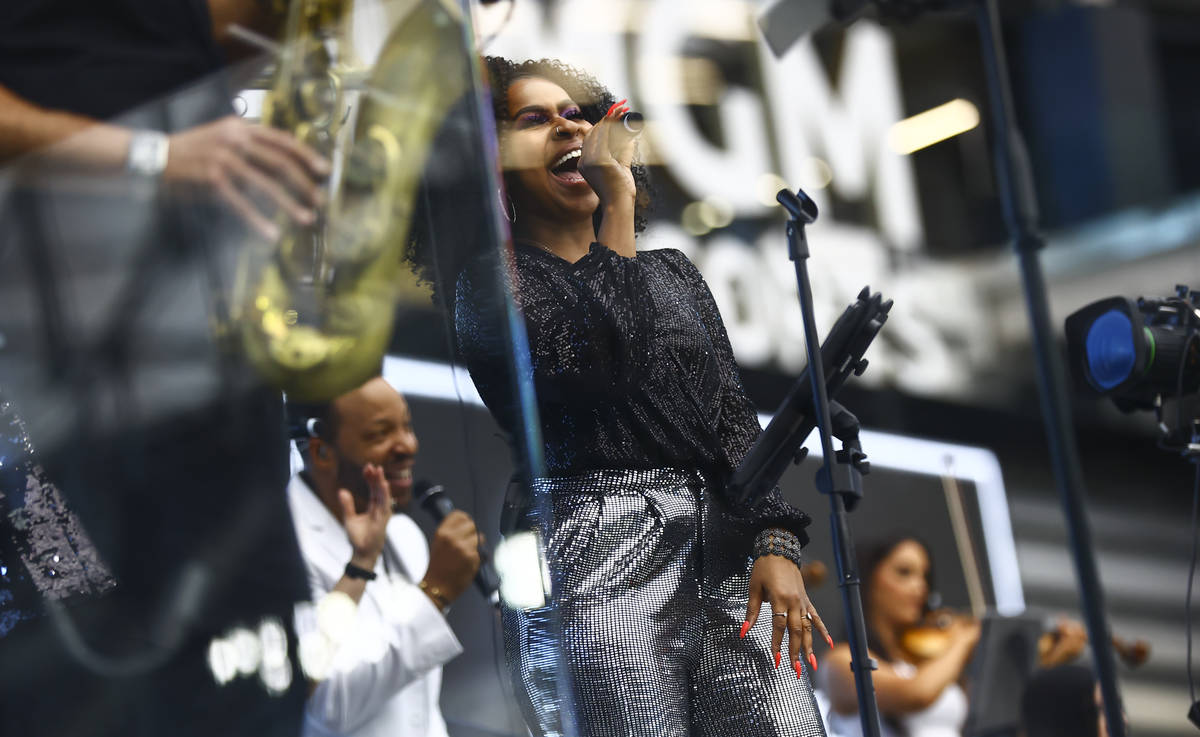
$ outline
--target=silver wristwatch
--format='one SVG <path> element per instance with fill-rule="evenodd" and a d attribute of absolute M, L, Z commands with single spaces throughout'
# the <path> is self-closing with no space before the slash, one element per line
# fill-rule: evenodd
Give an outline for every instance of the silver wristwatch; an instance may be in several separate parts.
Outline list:
<path fill-rule="evenodd" d="M 147 178 L 155 178 L 162 174 L 166 167 L 169 153 L 169 139 L 166 134 L 158 131 L 139 130 L 134 132 L 130 140 L 125 167 L 129 173 Z"/>

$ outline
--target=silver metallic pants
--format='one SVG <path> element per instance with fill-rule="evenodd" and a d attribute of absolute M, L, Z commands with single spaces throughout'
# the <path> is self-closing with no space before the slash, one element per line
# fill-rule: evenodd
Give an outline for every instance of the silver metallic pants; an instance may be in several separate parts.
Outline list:
<path fill-rule="evenodd" d="M 550 606 L 531 610 L 504 609 L 503 618 L 507 658 L 523 713 L 534 735 L 717 737 L 825 736 L 807 675 L 801 680 L 786 663 L 776 670 L 770 648 L 769 606 L 744 640 L 739 638 L 748 592 L 749 562 L 743 553 L 749 531 L 725 514 L 699 473 L 668 469 L 647 471 L 604 471 L 540 481 L 539 493 L 549 495 L 552 520 L 530 520 L 547 535 L 547 554 L 554 590 Z"/>

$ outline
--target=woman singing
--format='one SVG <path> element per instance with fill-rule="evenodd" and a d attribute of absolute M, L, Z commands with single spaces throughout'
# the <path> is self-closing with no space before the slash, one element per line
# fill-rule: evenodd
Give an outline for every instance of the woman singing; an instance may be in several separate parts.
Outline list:
<path fill-rule="evenodd" d="M 580 735 L 716 736 L 824 735 L 809 683 L 814 628 L 829 640 L 797 568 L 809 518 L 775 494 L 752 505 L 739 505 L 724 495 L 724 482 L 761 430 L 754 409 L 744 392 L 721 317 L 700 272 L 675 250 L 636 251 L 642 168 L 631 165 L 635 141 L 619 124 L 625 107 L 595 81 L 554 61 L 518 62 L 487 59 L 505 183 L 502 201 L 513 232 L 517 300 L 527 329 L 548 476 L 533 482 L 549 500 L 550 519 L 526 518 L 547 535 L 547 554 L 554 583 L 551 607 L 504 611 L 506 649 L 526 718 L 539 736 L 574 730 Z M 487 405 L 505 430 L 513 431 L 519 420 L 505 382 L 498 307 L 487 295 L 495 264 L 484 257 L 466 266 L 457 282 L 455 321 L 459 348 Z"/>

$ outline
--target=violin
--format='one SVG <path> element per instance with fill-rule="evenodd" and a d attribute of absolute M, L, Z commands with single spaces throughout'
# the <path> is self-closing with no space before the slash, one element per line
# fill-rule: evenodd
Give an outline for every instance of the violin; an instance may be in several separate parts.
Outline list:
<path fill-rule="evenodd" d="M 905 631 L 902 635 L 900 644 L 907 658 L 915 664 L 938 657 L 947 651 L 952 644 L 954 636 L 952 628 L 956 620 L 966 616 L 949 610 L 943 609 L 929 613 L 921 623 Z M 1052 623 L 1039 638 L 1037 647 L 1040 667 L 1047 668 L 1064 664 L 1075 659 L 1088 643 L 1087 633 L 1082 624 L 1066 617 L 1060 617 Z M 1124 663 L 1131 668 L 1138 667 L 1148 660 L 1150 653 L 1150 644 L 1142 639 L 1128 640 L 1112 635 L 1112 643 L 1114 650 Z"/>
<path fill-rule="evenodd" d="M 928 612 L 920 623 L 907 629 L 902 633 L 899 644 L 908 662 L 916 664 L 939 657 L 949 649 L 954 637 L 951 628 L 955 621 L 966 616 L 946 609 Z"/>
<path fill-rule="evenodd" d="M 952 460 L 947 456 L 947 471 L 941 478 L 948 511 L 955 540 L 965 577 L 968 597 L 975 617 L 981 616 L 986 609 L 979 563 L 975 555 L 960 489 L 951 468 Z M 901 637 L 901 647 L 914 663 L 939 656 L 950 647 L 954 636 L 952 629 L 956 619 L 969 616 L 946 609 L 929 612 L 922 622 L 906 631 Z M 1039 663 L 1043 668 L 1064 664 L 1075 659 L 1088 644 L 1088 636 L 1083 624 L 1065 617 L 1060 617 L 1046 627 L 1038 642 Z M 1148 660 L 1151 646 L 1143 639 L 1128 640 L 1112 635 L 1112 644 L 1115 652 L 1130 668 L 1139 666 Z"/>

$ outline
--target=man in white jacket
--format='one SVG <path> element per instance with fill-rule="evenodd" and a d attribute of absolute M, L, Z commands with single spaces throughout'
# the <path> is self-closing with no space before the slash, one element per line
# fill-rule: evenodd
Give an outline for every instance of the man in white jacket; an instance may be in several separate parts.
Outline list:
<path fill-rule="evenodd" d="M 451 603 L 469 586 L 479 566 L 479 538 L 474 522 L 463 511 L 452 512 L 437 529 L 430 548 L 414 520 L 399 511 L 412 500 L 412 466 L 419 446 L 405 399 L 379 376 L 325 405 L 312 409 L 304 470 L 292 479 L 287 493 L 318 616 L 297 623 L 305 669 L 313 680 L 305 717 L 305 735 L 352 735 L 356 737 L 445 736 L 447 731 L 438 706 L 442 665 L 460 653 L 462 648 L 443 616 Z"/>

